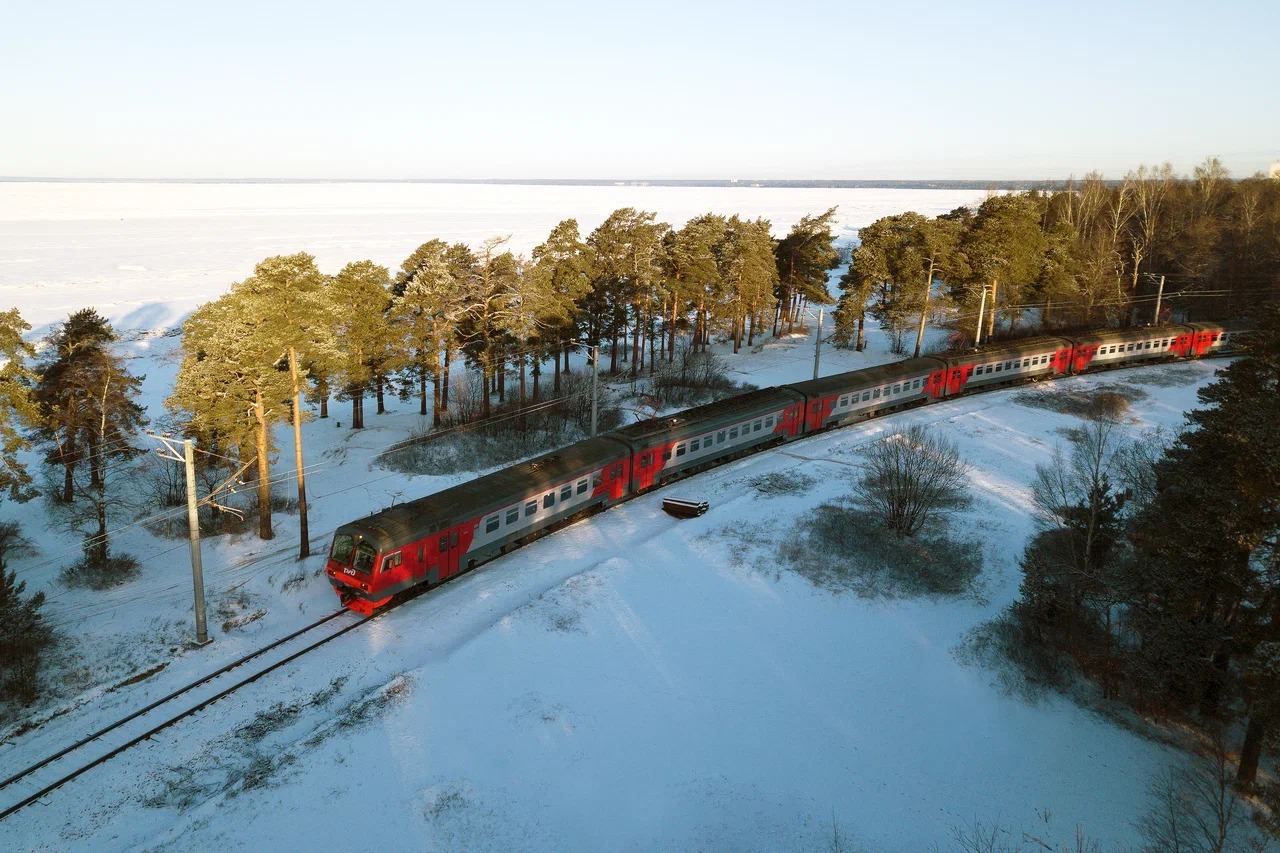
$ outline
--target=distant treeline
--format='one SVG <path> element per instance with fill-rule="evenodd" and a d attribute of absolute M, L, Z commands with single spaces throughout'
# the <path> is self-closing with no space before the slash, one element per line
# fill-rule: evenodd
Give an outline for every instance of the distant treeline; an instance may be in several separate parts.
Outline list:
<path fill-rule="evenodd" d="M 281 184 L 352 183 L 513 185 L 522 186 L 609 186 L 790 188 L 811 189 L 880 189 L 1001 190 L 1019 191 L 1030 189 L 1048 190 L 1065 185 L 1066 181 L 991 179 L 957 180 L 924 179 L 916 180 L 877 179 L 857 180 L 816 179 L 808 180 L 784 179 L 646 179 L 634 178 L 594 179 L 559 178 L 219 178 L 87 178 L 0 176 L 0 182 L 91 183 Z"/>
<path fill-rule="evenodd" d="M 1188 176 L 1176 175 L 1171 165 L 1137 167 L 1118 182 L 1108 182 L 1095 172 L 1049 192 L 1036 189 L 990 196 L 976 209 L 963 207 L 932 219 L 912 212 L 882 218 L 859 231 L 860 243 L 840 284 L 843 293 L 837 312 L 837 343 L 863 345 L 863 323 L 868 312 L 891 333 L 896 349 L 903 349 L 908 332 L 915 332 L 917 355 L 924 326 L 920 315 L 941 309 L 959 341 L 1054 328 L 1160 322 L 1182 319 L 1223 319 L 1245 314 L 1254 306 L 1280 296 L 1280 180 L 1257 176 L 1235 181 L 1216 158 L 1208 158 Z"/>

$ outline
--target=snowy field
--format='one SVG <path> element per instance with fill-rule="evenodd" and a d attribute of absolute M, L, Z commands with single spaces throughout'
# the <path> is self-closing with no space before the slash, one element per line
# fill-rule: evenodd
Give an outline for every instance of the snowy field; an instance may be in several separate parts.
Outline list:
<path fill-rule="evenodd" d="M 0 824 L 4 849 L 113 850 L 139 849 L 684 850 L 827 850 L 837 827 L 848 850 L 921 852 L 973 819 L 1035 829 L 1065 840 L 1078 823 L 1113 851 L 1137 842 L 1129 820 L 1145 806 L 1145 785 L 1175 754 L 1063 699 L 1008 696 L 997 674 L 967 662 L 960 650 L 968 633 L 1017 597 L 1019 554 L 1034 526 L 1027 510 L 1033 469 L 1079 420 L 1014 402 L 1014 392 L 998 392 L 917 410 L 789 445 L 691 478 L 667 491 L 710 501 L 707 515 L 680 522 L 660 512 L 661 493 L 639 498 L 521 549 L 390 612 L 61 788 Z M 705 210 L 769 217 L 780 234 L 798 217 L 839 203 L 844 231 L 904 208 L 934 214 L 977 199 L 969 192 L 474 187 L 401 185 L 0 185 L 0 305 L 15 304 L 37 325 L 93 304 L 126 329 L 159 330 L 250 271 L 270 253 L 310 250 L 328 272 L 365 256 L 394 267 L 419 242 L 436 236 L 472 241 L 507 231 L 527 250 L 561 218 L 577 216 L 585 232 L 617 206 L 647 207 L 674 224 Z M 0 725 L 0 778 L 216 667 L 335 609 L 319 556 L 298 562 L 296 516 L 276 515 L 276 540 L 226 536 L 204 542 L 212 644 L 193 649 L 189 561 L 184 540 L 161 540 L 134 526 L 112 544 L 142 559 L 139 579 L 105 594 L 62 588 L 56 573 L 79 554 L 78 539 L 50 527 L 41 503 L 4 503 L 0 516 L 19 520 L 41 551 L 12 565 L 30 587 L 50 594 L 46 614 L 66 637 L 46 700 Z M 985 571 L 969 594 L 951 598 L 863 598 L 816 588 L 778 561 L 776 542 L 812 507 L 850 491 L 868 443 L 917 421 L 939 426 L 973 466 L 974 506 L 955 520 L 956 531 L 984 541 Z M 359 434 L 320 420 L 305 426 L 315 551 L 341 522 L 446 486 L 458 478 L 407 477 L 370 465 L 374 454 L 418 426 L 417 404 L 395 402 Z M 1086 388 L 1131 378 L 1146 395 L 1132 409 L 1132 431 L 1177 427 L 1216 365 L 1197 363 L 1060 381 L 1054 388 Z M 812 338 L 772 342 L 760 352 L 722 355 L 736 375 L 761 385 L 810 376 Z M 173 381 L 175 337 L 138 335 L 126 345 L 154 416 Z M 876 332 L 866 353 L 824 351 L 823 375 L 886 361 L 887 342 Z M 774 472 L 804 474 L 812 485 L 784 495 L 762 495 L 751 482 Z"/>

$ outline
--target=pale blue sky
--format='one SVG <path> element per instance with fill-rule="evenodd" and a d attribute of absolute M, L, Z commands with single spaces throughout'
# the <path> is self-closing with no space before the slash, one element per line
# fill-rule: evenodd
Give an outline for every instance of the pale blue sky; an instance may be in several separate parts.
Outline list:
<path fill-rule="evenodd" d="M 1098 169 L 1115 178 L 1134 165 L 1169 160 L 1182 171 L 1215 154 L 1238 176 L 1264 169 L 1280 152 L 1280 2 L 1090 2 L 1063 4 L 964 2 L 643 2 L 275 2 L 160 3 L 0 0 L 0 175 L 82 177 L 1046 178 Z"/>

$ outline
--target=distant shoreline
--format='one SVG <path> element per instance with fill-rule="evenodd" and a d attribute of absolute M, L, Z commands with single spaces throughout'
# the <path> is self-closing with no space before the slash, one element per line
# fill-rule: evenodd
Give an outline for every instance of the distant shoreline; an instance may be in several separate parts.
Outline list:
<path fill-rule="evenodd" d="M 1005 190 L 1053 189 L 1065 185 L 1065 180 L 1014 180 L 1002 179 L 980 180 L 797 180 L 775 179 L 747 180 L 718 179 L 594 179 L 540 178 L 517 179 L 499 178 L 429 178 L 414 179 L 310 178 L 85 178 L 0 176 L 0 183 L 89 183 L 112 184 L 253 184 L 276 185 L 319 184 L 452 184 L 550 186 L 594 186 L 720 188 L 882 189 Z"/>

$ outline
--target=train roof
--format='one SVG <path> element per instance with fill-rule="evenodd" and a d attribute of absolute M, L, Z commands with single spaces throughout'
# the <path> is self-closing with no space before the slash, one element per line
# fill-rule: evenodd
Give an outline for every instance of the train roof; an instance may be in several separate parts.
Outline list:
<path fill-rule="evenodd" d="M 857 387 L 870 387 L 893 382 L 902 378 L 935 371 L 945 366 L 939 359 L 930 357 L 920 357 L 863 368 L 853 371 L 784 385 L 807 395 L 825 395 L 848 391 L 856 381 Z"/>
<path fill-rule="evenodd" d="M 1241 331 L 1249 331 L 1253 329 L 1255 325 L 1245 320 L 1232 320 L 1228 321 L 1198 322 L 1192 322 L 1184 324 L 1198 331 L 1224 331 L 1230 333 Z"/>
<path fill-rule="evenodd" d="M 701 430 L 715 428 L 717 421 L 731 421 L 738 417 L 748 417 L 775 407 L 792 405 L 804 399 L 796 392 L 779 386 L 756 390 L 666 416 L 640 421 L 614 430 L 608 433 L 628 442 L 642 442 L 655 435 L 667 435 L 687 423 L 697 421 Z"/>
<path fill-rule="evenodd" d="M 398 547 L 421 538 L 465 517 L 478 516 L 511 503 L 546 486 L 560 483 L 626 455 L 627 448 L 614 439 L 600 436 L 583 440 L 535 458 L 473 479 L 406 503 L 393 506 L 367 517 L 341 526 L 337 533 L 358 533 L 381 550 Z"/>
<path fill-rule="evenodd" d="M 1085 335 L 1078 335 L 1072 336 L 1072 340 L 1077 343 L 1090 343 L 1099 341 L 1114 342 L 1123 342 L 1145 340 L 1155 337 L 1174 337 L 1178 335 L 1187 334 L 1189 327 L 1181 324 L 1165 324 L 1158 326 L 1154 325 L 1124 329 L 1108 329 L 1092 331 Z"/>
<path fill-rule="evenodd" d="M 975 361 L 998 360 L 1005 358 L 1015 358 L 1022 355 L 1072 347 L 1072 341 L 1066 338 L 1051 336 L 1038 336 L 1029 338 L 985 345 L 976 350 L 972 349 L 932 354 L 932 357 L 940 360 L 951 366 L 974 363 Z"/>

